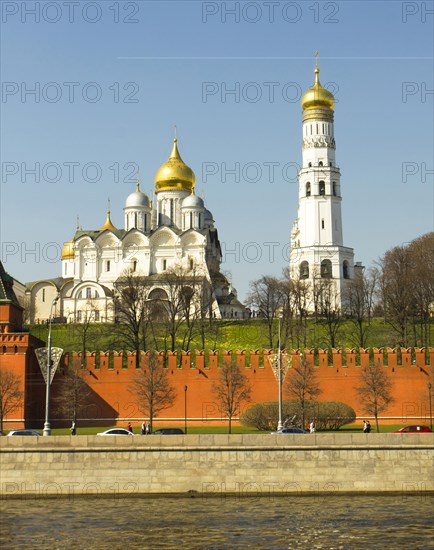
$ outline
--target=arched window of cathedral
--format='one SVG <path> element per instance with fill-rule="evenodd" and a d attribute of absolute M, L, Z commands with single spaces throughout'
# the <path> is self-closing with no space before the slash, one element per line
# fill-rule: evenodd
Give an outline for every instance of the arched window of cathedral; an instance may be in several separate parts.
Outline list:
<path fill-rule="evenodd" d="M 308 167 L 312 167 L 312 163 L 310 161 L 308 164 Z"/>
<path fill-rule="evenodd" d="M 349 271 L 349 265 L 347 260 L 344 260 L 343 263 L 343 277 L 344 279 L 348 279 L 350 278 Z"/>
<path fill-rule="evenodd" d="M 134 227 L 137 228 L 138 224 L 138 222 L 137 213 L 134 213 Z"/>
<path fill-rule="evenodd" d="M 192 271 L 194 267 L 194 261 L 191 257 L 189 260 L 189 267 L 190 271 Z"/>
<path fill-rule="evenodd" d="M 307 261 L 303 261 L 300 265 L 300 279 L 305 279 L 309 278 L 309 264 Z"/>
<path fill-rule="evenodd" d="M 321 228 L 324 229 L 325 229 L 325 222 L 323 218 L 321 221 Z"/>
<path fill-rule="evenodd" d="M 137 260 L 133 260 L 132 265 L 132 271 L 135 272 L 137 268 Z"/>
<path fill-rule="evenodd" d="M 94 293 L 94 298 L 99 298 L 99 294 L 98 291 L 95 290 Z"/>
<path fill-rule="evenodd" d="M 331 162 L 329 162 L 329 166 L 332 167 L 333 165 L 333 163 Z"/>
<path fill-rule="evenodd" d="M 95 310 L 94 313 L 94 320 L 97 322 L 99 322 L 100 318 L 100 312 L 99 310 Z"/>
<path fill-rule="evenodd" d="M 109 272 L 111 267 L 111 263 L 110 260 L 107 260 L 106 263 L 106 271 Z"/>
<path fill-rule="evenodd" d="M 88 287 L 86 289 L 86 299 L 90 299 L 91 297 L 91 289 L 92 288 Z"/>
<path fill-rule="evenodd" d="M 323 166 L 323 161 L 319 161 L 318 165 L 321 167 Z"/>
<path fill-rule="evenodd" d="M 332 276 L 332 265 L 330 260 L 326 259 L 321 262 L 321 278 L 331 278 Z"/>
<path fill-rule="evenodd" d="M 310 182 L 307 182 L 306 185 L 306 197 L 312 196 L 311 195 L 311 186 Z"/>
<path fill-rule="evenodd" d="M 82 291 L 80 291 L 77 296 L 77 299 L 81 299 L 82 297 Z"/>
<path fill-rule="evenodd" d="M 76 313 L 76 318 L 77 322 L 81 322 L 82 318 L 82 313 L 79 309 Z"/>
<path fill-rule="evenodd" d="M 189 225 L 190 229 L 193 228 L 193 214 L 191 211 L 189 216 L 190 218 Z"/>
<path fill-rule="evenodd" d="M 167 261 L 168 260 L 164 259 L 162 261 L 162 269 L 164 272 L 167 268 Z"/>
<path fill-rule="evenodd" d="M 42 289 L 42 302 L 45 302 L 45 289 Z"/>
<path fill-rule="evenodd" d="M 325 183 L 324 181 L 320 181 L 319 184 L 319 193 L 321 196 L 325 196 Z"/>
<path fill-rule="evenodd" d="M 164 290 L 160 288 L 155 288 L 149 293 L 148 298 L 148 300 L 168 300 L 168 296 L 165 290 Z"/>
<path fill-rule="evenodd" d="M 333 196 L 337 196 L 337 189 L 336 182 L 333 182 Z"/>

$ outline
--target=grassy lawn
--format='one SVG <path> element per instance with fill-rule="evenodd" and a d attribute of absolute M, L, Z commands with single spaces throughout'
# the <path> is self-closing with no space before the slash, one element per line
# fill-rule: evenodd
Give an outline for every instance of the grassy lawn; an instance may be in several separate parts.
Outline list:
<path fill-rule="evenodd" d="M 254 349 L 269 348 L 268 329 L 265 321 L 260 319 L 232 321 L 225 320 L 214 321 L 212 327 L 208 330 L 205 349 L 233 350 L 240 349 Z M 96 324 L 90 326 L 86 338 L 86 350 L 91 351 L 98 351 L 121 350 L 127 348 L 122 334 L 122 326 L 118 324 Z M 62 348 L 66 351 L 80 351 L 83 346 L 83 326 L 74 324 L 59 325 L 52 324 L 52 337 L 53 345 Z M 397 338 L 391 327 L 380 318 L 376 318 L 372 321 L 368 338 L 367 347 L 393 347 L 397 345 Z M 316 324 L 313 319 L 309 319 L 307 333 L 307 347 L 331 348 L 324 323 L 319 320 Z M 354 326 L 350 321 L 343 321 L 338 332 L 336 347 L 348 348 L 358 347 Z M 156 336 L 157 346 L 159 350 L 167 349 L 168 339 L 163 326 L 155 324 L 154 329 Z M 48 329 L 46 324 L 29 326 L 30 332 L 40 339 L 47 341 Z M 193 351 L 202 349 L 201 341 L 196 337 L 189 348 Z M 301 342 L 296 340 L 289 340 L 285 343 L 287 348 L 291 347 L 295 349 L 301 346 Z M 274 325 L 274 346 L 277 346 L 277 319 Z M 430 342 L 434 342 L 434 323 L 432 324 Z M 181 340 L 177 343 L 181 348 Z"/>
<path fill-rule="evenodd" d="M 227 426 L 197 426 L 188 427 L 188 434 L 227 434 L 228 430 Z M 111 428 L 106 426 L 102 427 L 82 427 L 78 426 L 77 431 L 77 435 L 93 435 Z M 232 426 L 232 434 L 266 434 L 270 432 L 262 432 L 254 428 L 250 428 L 242 426 Z M 362 433 L 362 424 L 352 424 L 343 427 L 334 433 Z M 384 425 L 380 424 L 380 433 L 394 432 L 407 424 L 394 424 Z M 56 428 L 52 430 L 52 435 L 70 435 L 70 428 Z M 162 423 L 158 423 L 154 428 L 167 427 Z M 371 422 L 372 426 L 372 433 L 376 433 L 375 428 L 375 424 Z M 183 425 L 176 426 L 170 425 L 170 427 L 177 427 L 184 429 Z M 134 428 L 134 433 L 138 434 L 138 428 Z M 321 432 L 325 434 L 330 432 Z M 42 429 L 38 430 L 42 433 Z"/>

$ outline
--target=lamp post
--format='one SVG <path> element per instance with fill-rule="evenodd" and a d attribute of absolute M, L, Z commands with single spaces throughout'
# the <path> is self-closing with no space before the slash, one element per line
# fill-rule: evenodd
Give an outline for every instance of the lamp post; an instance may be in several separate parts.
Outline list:
<path fill-rule="evenodd" d="M 278 359 L 277 357 L 278 363 L 278 401 L 279 417 L 277 429 L 279 430 L 283 428 L 283 416 L 282 393 L 282 367 L 281 344 L 281 330 L 280 317 L 278 320 Z"/>
<path fill-rule="evenodd" d="M 47 348 L 48 348 L 47 361 L 47 370 L 46 393 L 45 422 L 44 424 L 43 435 L 46 436 L 51 436 L 51 427 L 49 419 L 50 405 L 50 398 L 51 376 L 51 342 L 52 320 L 52 316 L 53 308 L 57 303 L 59 296 L 57 296 L 51 303 L 49 319 L 49 326 Z"/>
<path fill-rule="evenodd" d="M 430 428 L 431 430 L 433 429 L 433 425 L 432 406 L 432 386 L 431 382 L 428 383 L 429 399 L 429 404 L 430 422 Z"/>
<path fill-rule="evenodd" d="M 186 435 L 187 433 L 187 394 L 188 386 L 186 385 L 184 385 L 184 431 Z"/>

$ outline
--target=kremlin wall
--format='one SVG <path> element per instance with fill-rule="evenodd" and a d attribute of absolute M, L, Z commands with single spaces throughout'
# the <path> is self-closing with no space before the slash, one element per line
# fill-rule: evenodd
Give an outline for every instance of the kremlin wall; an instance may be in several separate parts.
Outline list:
<path fill-rule="evenodd" d="M 359 383 L 360 368 L 373 361 L 384 368 L 392 380 L 394 401 L 380 416 L 381 422 L 394 424 L 417 422 L 429 423 L 429 395 L 428 384 L 432 377 L 432 367 L 434 360 L 434 347 L 428 350 L 415 348 L 385 349 L 367 349 L 327 350 L 305 350 L 306 360 L 315 367 L 321 391 L 319 401 L 339 401 L 352 405 L 360 422 L 366 416 L 358 401 L 355 388 Z M 221 425 L 226 423 L 212 390 L 213 383 L 219 378 L 219 365 L 234 361 L 242 368 L 252 386 L 251 403 L 277 401 L 278 387 L 270 365 L 269 356 L 274 354 L 273 350 L 257 350 L 253 351 L 219 351 L 188 353 L 159 353 L 167 368 L 169 380 L 177 392 L 177 398 L 173 406 L 160 414 L 154 421 L 154 427 L 175 425 L 183 427 L 185 407 L 189 426 Z M 137 433 L 145 414 L 139 408 L 132 391 L 136 372 L 135 353 L 108 352 L 104 353 L 87 353 L 84 361 L 81 353 L 65 354 L 53 380 L 52 395 L 54 401 L 65 369 L 75 367 L 92 392 L 88 403 L 78 420 L 78 427 L 88 425 L 101 426 L 124 425 L 130 420 Z M 3 339 L 0 354 L 2 367 L 10 367 L 25 377 L 25 404 L 3 425 L 6 429 L 22 426 L 41 428 L 43 424 L 45 401 L 45 385 L 32 349 L 27 348 L 28 335 L 10 335 Z M 52 404 L 52 427 L 70 426 L 70 419 L 56 418 L 55 406 Z M 291 351 L 293 366 L 300 360 L 300 350 Z M 292 373 L 289 367 L 283 387 L 283 397 L 285 398 L 285 385 Z M 146 364 L 147 356 L 143 353 L 142 364 Z M 281 360 L 287 360 L 285 351 Z"/>

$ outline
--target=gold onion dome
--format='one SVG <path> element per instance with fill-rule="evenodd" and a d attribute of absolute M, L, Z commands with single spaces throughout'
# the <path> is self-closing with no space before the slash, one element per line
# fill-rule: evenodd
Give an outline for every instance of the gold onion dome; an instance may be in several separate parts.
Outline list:
<path fill-rule="evenodd" d="M 73 239 L 71 239 L 65 243 L 62 249 L 62 260 L 73 259 L 75 256 L 75 252 Z"/>
<path fill-rule="evenodd" d="M 179 153 L 177 145 L 177 139 L 175 138 L 171 154 L 167 162 L 160 166 L 155 176 L 155 186 L 156 192 L 167 190 L 185 190 L 192 191 L 195 186 L 195 175 L 192 169 L 184 163 Z"/>
<path fill-rule="evenodd" d="M 101 231 L 101 232 L 106 230 L 113 231 L 117 231 L 117 228 L 115 227 L 111 221 L 110 214 L 110 210 L 108 210 L 107 215 L 107 217 L 105 222 L 102 227 L 98 230 Z"/>
<path fill-rule="evenodd" d="M 301 99 L 301 103 L 303 111 L 311 109 L 323 108 L 333 110 L 335 101 L 333 94 L 326 89 L 320 84 L 319 78 L 319 74 L 320 70 L 317 66 L 315 69 L 315 82 L 313 86 L 308 90 L 304 93 Z"/>

